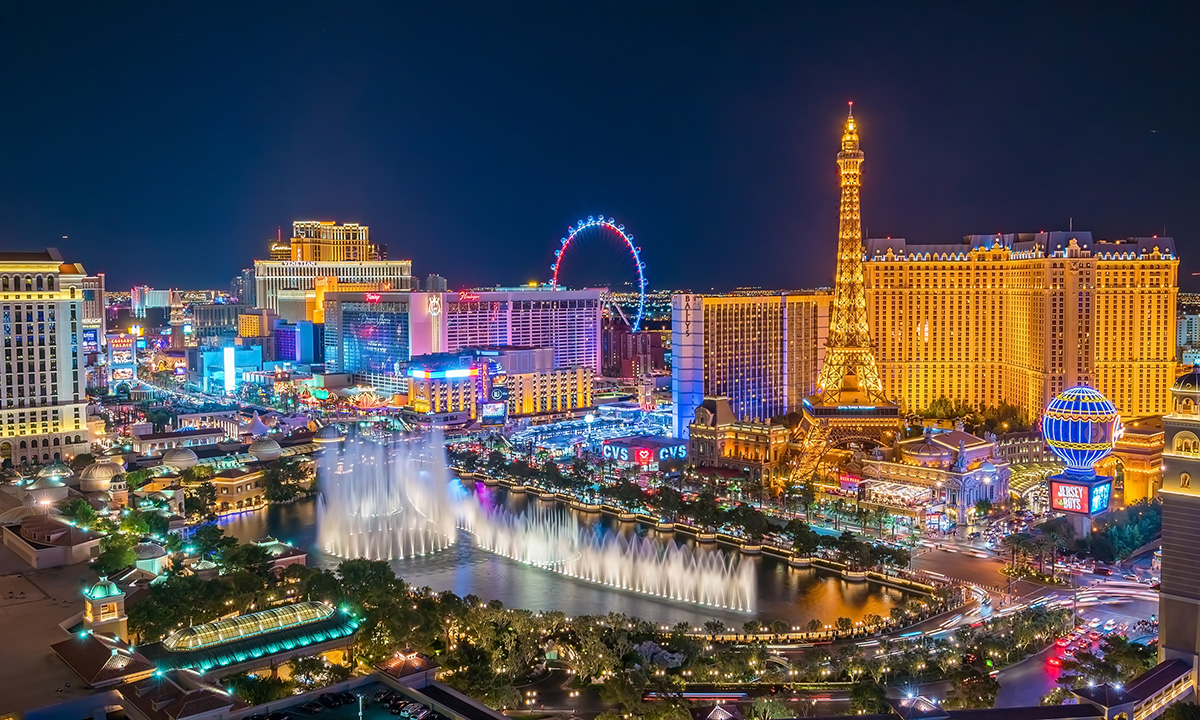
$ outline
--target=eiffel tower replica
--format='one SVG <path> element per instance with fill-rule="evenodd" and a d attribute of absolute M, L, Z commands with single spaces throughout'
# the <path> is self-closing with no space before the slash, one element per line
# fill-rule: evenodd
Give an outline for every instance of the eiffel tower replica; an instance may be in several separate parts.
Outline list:
<path fill-rule="evenodd" d="M 792 477 L 798 480 L 808 480 L 828 450 L 835 446 L 857 440 L 889 445 L 902 428 L 899 407 L 885 396 L 877 364 L 872 352 L 867 317 L 864 283 L 860 201 L 862 153 L 851 104 L 837 159 L 840 171 L 841 198 L 836 277 L 824 360 L 819 372 L 816 393 L 803 401 L 803 420 L 793 441 Z"/>

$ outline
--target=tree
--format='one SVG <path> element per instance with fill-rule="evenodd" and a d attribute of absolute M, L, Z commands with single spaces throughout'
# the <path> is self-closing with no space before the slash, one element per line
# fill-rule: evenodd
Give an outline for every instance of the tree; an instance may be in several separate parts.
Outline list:
<path fill-rule="evenodd" d="M 746 716 L 749 720 L 772 720 L 776 718 L 781 718 L 792 717 L 793 713 L 790 712 L 786 704 L 781 699 L 766 697 L 760 697 L 755 699 Z"/>
<path fill-rule="evenodd" d="M 217 502 L 216 488 L 208 482 L 190 487 L 185 490 L 185 512 L 189 514 L 211 515 L 213 507 Z"/>
<path fill-rule="evenodd" d="M 272 558 L 269 552 L 258 545 L 248 543 L 225 548 L 219 553 L 217 563 L 225 572 L 241 571 L 253 573 L 265 578 L 270 575 L 272 567 Z"/>
<path fill-rule="evenodd" d="M 835 622 L 835 628 L 841 632 L 849 632 L 853 627 L 853 621 L 846 617 L 839 617 Z"/>
<path fill-rule="evenodd" d="M 726 629 L 725 625 L 722 621 L 716 620 L 710 620 L 703 623 L 704 630 L 710 635 L 719 635 L 724 633 Z"/>
<path fill-rule="evenodd" d="M 989 708 L 993 707 L 1000 687 L 998 680 L 987 673 L 971 665 L 964 664 L 951 676 L 952 688 L 944 703 L 945 707 L 949 709 L 966 709 Z"/>
<path fill-rule="evenodd" d="M 489 471 L 493 474 L 498 474 L 507 468 L 507 461 L 503 453 L 498 450 L 492 450 L 488 455 L 486 465 Z"/>
<path fill-rule="evenodd" d="M 201 525 L 194 530 L 190 538 L 190 543 L 195 549 L 199 556 L 204 557 L 212 553 L 221 552 L 236 545 L 238 540 L 225 536 L 223 529 L 213 523 Z"/>
<path fill-rule="evenodd" d="M 140 488 L 148 482 L 151 476 L 151 471 L 148 469 L 140 469 L 126 473 L 125 478 L 128 490 L 132 491 Z"/>
<path fill-rule="evenodd" d="M 1167 708 L 1162 716 L 1163 720 L 1200 720 L 1200 706 L 1195 703 L 1187 702 L 1175 702 Z"/>
<path fill-rule="evenodd" d="M 992 502 L 986 498 L 982 498 L 975 503 L 974 507 L 976 516 L 979 518 L 985 518 L 991 513 L 993 506 Z"/>
<path fill-rule="evenodd" d="M 81 526 L 88 525 L 96 520 L 97 515 L 94 509 L 86 499 L 81 497 L 74 497 L 63 502 L 59 507 L 61 514 Z"/>
<path fill-rule="evenodd" d="M 298 686 L 306 691 L 325 687 L 348 679 L 351 674 L 351 668 L 342 665 L 330 663 L 318 656 L 311 656 L 294 659 L 291 664 L 291 676 Z"/>
<path fill-rule="evenodd" d="M 816 632 L 822 629 L 823 624 L 820 620 L 816 618 L 812 618 L 807 624 L 807 630 L 810 632 Z"/>
<path fill-rule="evenodd" d="M 72 458 L 69 464 L 72 469 L 77 473 L 81 472 L 84 469 L 95 462 L 95 459 L 93 455 L 89 453 L 82 453 Z"/>
<path fill-rule="evenodd" d="M 184 469 L 180 474 L 180 482 L 185 485 L 203 482 L 209 480 L 215 476 L 215 472 L 210 466 L 198 465 L 193 467 Z"/>
<path fill-rule="evenodd" d="M 244 674 L 222 677 L 220 685 L 231 689 L 241 699 L 251 705 L 258 705 L 286 698 L 293 694 L 290 684 L 275 676 L 258 677 Z"/>
<path fill-rule="evenodd" d="M 93 562 L 93 568 L 100 576 L 105 576 L 134 564 L 137 558 L 133 550 L 136 540 L 133 536 L 122 533 L 114 533 L 101 539 L 98 558 Z"/>
<path fill-rule="evenodd" d="M 877 682 L 865 680 L 852 685 L 850 692 L 850 702 L 851 710 L 858 714 L 882 714 L 891 711 L 887 701 L 886 687 Z"/>

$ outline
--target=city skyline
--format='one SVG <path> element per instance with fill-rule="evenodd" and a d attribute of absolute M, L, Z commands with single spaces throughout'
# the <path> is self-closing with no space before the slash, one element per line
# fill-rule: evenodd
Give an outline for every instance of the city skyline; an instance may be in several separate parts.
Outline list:
<path fill-rule="evenodd" d="M 545 6 L 541 12 L 492 14 L 485 6 L 452 19 L 435 9 L 365 11 L 324 19 L 302 4 L 280 18 L 252 7 L 235 24 L 165 8 L 54 17 L 35 8 L 10 15 L 16 41 L 2 52 L 44 61 L 8 63 L 19 70 L 0 82 L 10 96 L 42 99 L 29 112 L 10 118 L 0 205 L 8 219 L 5 245 L 23 248 L 58 247 L 117 289 L 133 285 L 223 287 L 234 273 L 262 256 L 277 227 L 305 218 L 367 223 L 395 259 L 412 259 L 415 275 L 442 274 L 453 288 L 546 280 L 558 237 L 575 220 L 603 211 L 636 231 L 653 288 L 811 287 L 828 285 L 835 244 L 836 168 L 822 152 L 850 99 L 867 135 L 864 237 L 899 236 L 918 243 L 954 242 L 971 233 L 1082 229 L 1104 238 L 1159 234 L 1176 236 L 1185 260 L 1200 217 L 1184 197 L 1197 141 L 1185 130 L 1196 101 L 1183 88 L 1195 60 L 1169 61 L 1186 24 L 1148 13 L 1127 17 L 1095 10 L 1084 27 L 1068 11 L 1044 11 L 1037 24 L 962 9 L 932 18 L 883 12 L 857 17 L 786 5 L 763 6 L 756 13 L 667 5 L 639 13 Z M 1132 54 L 1107 51 L 1137 32 L 1156 41 Z M 253 42 L 270 34 L 318 38 L 298 53 L 285 41 Z M 1036 47 L 1032 54 L 991 47 L 988 36 Z M 329 54 L 321 37 L 356 36 L 356 42 Z M 726 253 L 749 237 L 752 252 Z M 198 37 L 218 53 L 194 52 Z M 123 259 L 137 251 L 138 268 Z"/>

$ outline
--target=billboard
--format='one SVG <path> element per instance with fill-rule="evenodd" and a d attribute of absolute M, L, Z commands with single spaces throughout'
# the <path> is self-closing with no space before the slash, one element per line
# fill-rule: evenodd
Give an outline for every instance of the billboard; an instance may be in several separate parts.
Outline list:
<path fill-rule="evenodd" d="M 82 348 L 85 353 L 90 352 L 98 352 L 100 347 L 99 330 L 95 328 L 86 328 L 82 330 Z"/>
<path fill-rule="evenodd" d="M 1069 482 L 1058 480 L 1050 480 L 1050 496 L 1051 508 L 1057 511 L 1093 515 L 1104 513 L 1109 509 L 1112 481 L 1108 480 L 1093 484 Z"/>
<path fill-rule="evenodd" d="M 674 441 L 661 438 L 638 439 L 637 438 L 608 440 L 602 447 L 602 457 L 620 462 L 631 462 L 641 465 L 648 465 L 675 460 L 684 460 L 687 456 L 687 444 L 683 441 Z"/>
<path fill-rule="evenodd" d="M 505 424 L 506 418 L 507 404 L 504 402 L 486 402 L 481 404 L 480 420 L 482 424 L 486 426 L 491 425 L 497 426 Z"/>

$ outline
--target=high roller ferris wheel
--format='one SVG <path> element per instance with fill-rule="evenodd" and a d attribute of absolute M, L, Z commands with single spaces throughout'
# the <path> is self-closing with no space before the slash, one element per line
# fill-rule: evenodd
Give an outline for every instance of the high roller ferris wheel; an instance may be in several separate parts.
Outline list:
<path fill-rule="evenodd" d="M 550 267 L 553 273 L 550 285 L 552 290 L 558 289 L 563 256 L 575 241 L 586 241 L 605 238 L 623 243 L 631 254 L 636 274 L 636 286 L 638 295 L 637 312 L 632 321 L 614 304 L 618 312 L 630 325 L 633 332 L 638 332 L 643 318 L 646 299 L 647 282 L 645 276 L 645 266 L 640 257 L 641 248 L 634 244 L 634 236 L 627 233 L 623 224 L 617 224 L 613 218 L 601 216 L 589 216 L 586 220 L 580 220 L 573 226 L 569 226 L 566 235 L 560 239 L 560 247 L 555 250 L 555 258 Z"/>

